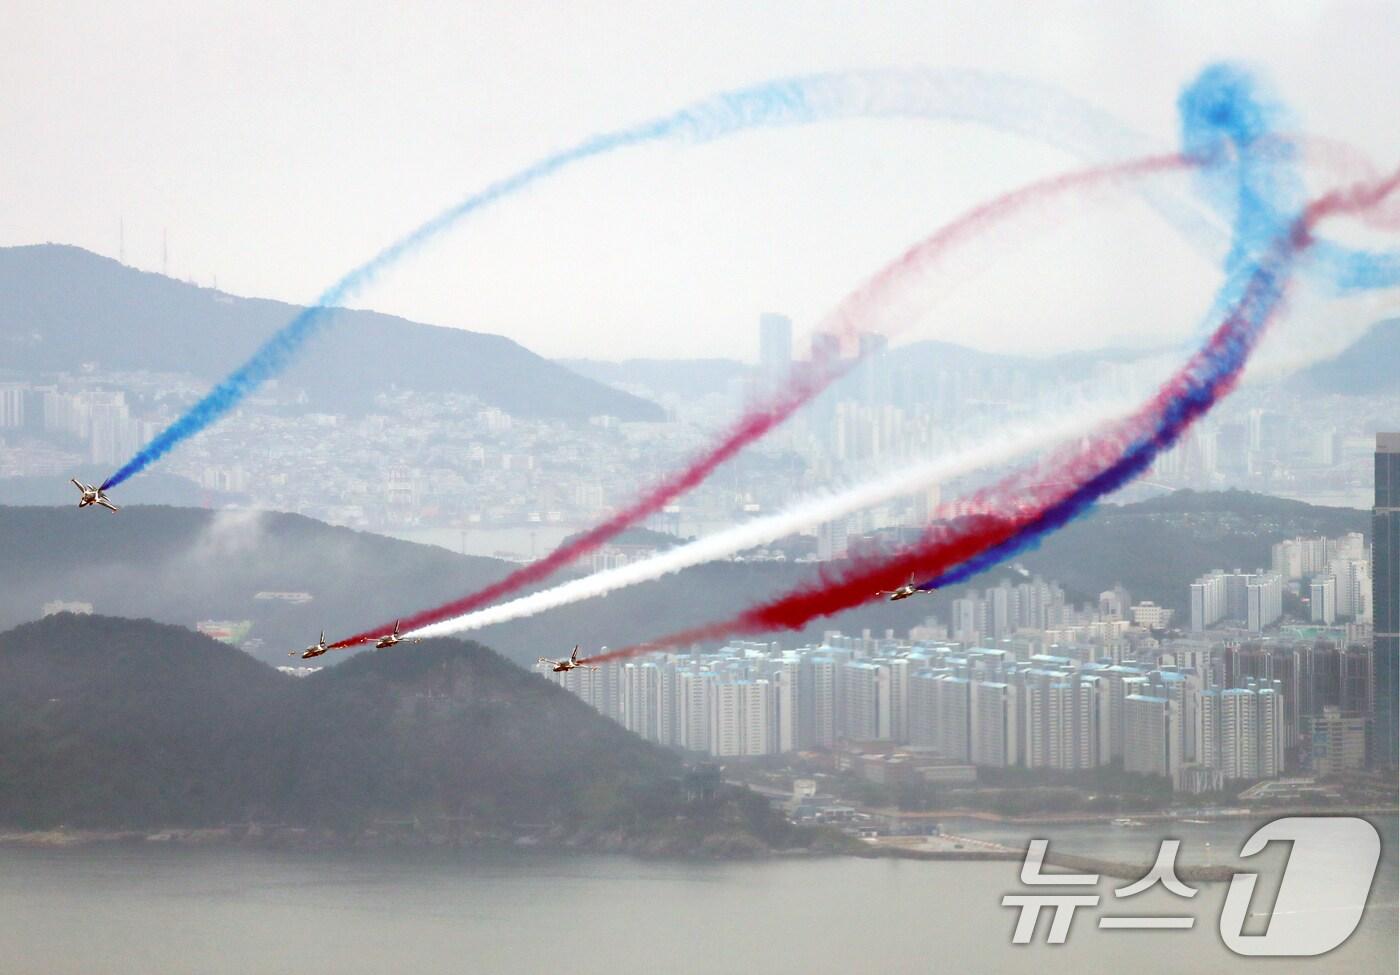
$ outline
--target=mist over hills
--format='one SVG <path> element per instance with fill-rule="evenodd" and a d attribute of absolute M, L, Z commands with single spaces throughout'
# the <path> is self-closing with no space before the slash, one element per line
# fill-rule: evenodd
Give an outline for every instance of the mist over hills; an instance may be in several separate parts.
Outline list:
<path fill-rule="evenodd" d="M 1114 349 L 1075 352 L 1044 358 L 988 352 L 941 340 L 924 340 L 902 344 L 882 359 L 891 390 L 907 401 L 919 401 L 929 376 L 949 371 L 992 372 L 1023 372 L 1052 380 L 1057 377 L 1080 378 L 1097 363 L 1136 359 L 1138 352 Z M 643 390 L 658 399 L 669 394 L 689 397 L 733 393 L 757 373 L 753 365 L 730 359 L 628 359 L 617 361 L 590 359 L 563 359 L 558 362 L 581 374 L 612 385 Z M 851 377 L 834 383 L 832 397 L 862 395 L 859 377 Z M 800 358 L 800 348 L 793 351 Z"/>
<path fill-rule="evenodd" d="M 8 556 L 0 562 L 0 628 L 36 618 L 43 603 L 55 599 L 89 602 L 98 613 L 155 619 L 188 627 L 203 619 L 252 620 L 251 636 L 267 641 L 262 658 L 285 664 L 287 650 L 309 644 L 322 627 L 332 634 L 353 619 L 370 626 L 378 613 L 392 613 L 458 596 L 502 575 L 509 565 L 498 560 L 457 555 L 446 550 L 332 526 L 301 516 L 286 513 L 131 505 L 117 514 L 91 509 L 25 507 L 0 509 L 0 548 Z M 306 593 L 308 602 L 256 597 L 260 593 Z M 109 515 L 105 520 L 83 517 L 93 513 Z"/>
<path fill-rule="evenodd" d="M 651 395 L 674 394 L 687 397 L 729 393 L 734 385 L 753 372 L 753 366 L 731 359 L 629 359 L 618 361 L 573 358 L 557 360 L 560 364 L 584 376 L 612 386 L 629 386 L 647 390 Z"/>
<path fill-rule="evenodd" d="M 290 514 L 132 506 L 117 515 L 64 508 L 0 508 L 0 628 L 38 618 L 43 603 L 57 599 L 91 602 L 98 613 L 145 616 L 188 627 L 203 619 L 250 620 L 260 659 L 285 664 L 287 650 L 307 645 L 323 627 L 332 638 L 464 595 L 511 572 L 515 565 L 341 528 Z M 1031 571 L 1063 584 L 1073 599 L 1088 599 L 1119 582 L 1135 596 L 1185 611 L 1189 582 L 1208 569 L 1268 565 L 1270 544 L 1293 535 L 1371 530 L 1368 511 L 1320 507 L 1241 492 L 1182 492 L 1139 504 L 1101 506 L 1019 559 Z M 772 562 L 716 562 L 591 600 L 472 634 L 522 665 L 581 643 L 588 649 L 629 643 L 728 615 L 758 599 L 816 581 L 816 565 Z M 953 589 L 898 603 L 873 602 L 811 625 L 800 637 L 815 640 L 827 629 L 905 633 L 935 611 L 946 622 L 950 601 L 966 589 L 1020 578 L 1002 566 Z M 308 593 L 307 603 L 255 597 L 260 593 Z"/>
<path fill-rule="evenodd" d="M 1400 396 L 1400 318 L 1393 318 L 1376 323 L 1360 338 L 1333 358 L 1316 363 L 1302 370 L 1292 378 L 1292 383 L 1299 389 L 1344 395 L 1370 394 Z"/>
<path fill-rule="evenodd" d="M 42 372 L 77 371 L 87 362 L 104 370 L 188 373 L 212 384 L 244 360 L 256 347 L 302 309 L 272 300 L 238 297 L 126 266 L 77 247 L 54 245 L 0 248 L 0 370 L 12 378 L 32 378 Z M 577 418 L 606 414 L 629 420 L 658 420 L 665 414 L 657 405 L 579 375 L 533 353 L 504 336 L 422 324 L 370 311 L 340 310 L 333 328 L 309 341 L 306 351 L 277 379 L 283 389 L 304 389 L 309 410 L 355 414 L 372 408 L 375 395 L 395 389 L 474 395 L 485 403 L 522 416 Z"/>
<path fill-rule="evenodd" d="M 1047 381 L 1081 381 L 1103 364 L 1130 361 L 1146 354 L 1142 349 L 1107 348 L 1066 352 L 1052 357 L 1036 357 L 983 351 L 943 340 L 924 340 L 901 344 L 883 359 L 890 387 L 902 400 L 917 402 L 924 396 L 928 378 L 942 372 L 959 371 L 981 376 L 1023 374 Z M 655 398 L 671 394 L 693 397 L 733 392 L 756 373 L 753 365 L 730 359 L 628 359 L 616 361 L 593 359 L 563 359 L 560 364 L 602 383 L 642 390 Z M 1400 361 L 1400 318 L 1377 321 L 1355 342 L 1330 359 L 1312 364 L 1287 378 L 1286 383 L 1302 392 L 1348 395 L 1400 395 L 1400 376 L 1393 365 Z M 858 378 L 838 382 L 848 396 L 860 395 Z"/>

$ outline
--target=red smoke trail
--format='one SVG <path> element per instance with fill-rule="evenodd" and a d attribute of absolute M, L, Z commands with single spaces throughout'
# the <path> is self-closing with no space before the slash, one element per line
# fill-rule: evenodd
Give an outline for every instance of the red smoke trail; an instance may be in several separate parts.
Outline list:
<path fill-rule="evenodd" d="M 553 574 L 558 569 L 593 550 L 704 481 L 720 465 L 783 422 L 852 367 L 856 362 L 820 357 L 795 369 L 782 390 L 741 417 L 726 435 L 680 471 L 649 489 L 631 504 L 571 542 L 482 589 L 454 601 L 400 619 L 401 630 L 407 632 L 472 611 Z M 1179 154 L 1166 154 L 1080 170 L 1039 181 L 978 206 L 914 246 L 852 293 L 825 321 L 823 329 L 847 341 L 863 331 L 861 323 L 911 274 L 925 269 L 960 246 L 1031 205 L 1074 190 L 1086 189 L 1118 180 L 1172 171 L 1201 164 L 1201 160 Z M 334 650 L 370 642 L 391 628 L 391 624 L 364 631 L 330 645 Z"/>
<path fill-rule="evenodd" d="M 1012 543 L 1032 528 L 1054 529 L 1083 509 L 1072 505 L 1092 502 L 1141 470 L 1236 384 L 1248 354 L 1281 304 L 1283 286 L 1294 258 L 1313 243 L 1312 230 L 1320 220 L 1337 213 L 1359 213 L 1379 204 L 1400 185 L 1399 169 L 1385 180 L 1334 191 L 1310 203 L 1284 240 L 1276 241 L 1270 262 L 1260 265 L 1240 301 L 1206 344 L 1135 414 L 1078 452 L 1065 452 L 1012 476 L 974 497 L 975 508 L 999 500 L 1003 514 L 977 513 L 954 522 L 931 525 L 919 541 L 888 558 L 862 560 L 838 573 L 821 572 L 817 583 L 753 607 L 730 619 L 684 630 L 662 638 L 587 658 L 589 663 L 608 662 L 675 646 L 744 634 L 799 629 L 814 620 L 872 600 L 880 589 L 893 589 L 913 573 L 932 579 L 989 550 Z"/>
<path fill-rule="evenodd" d="M 731 619 L 687 629 L 647 643 L 626 647 L 586 659 L 590 664 L 632 657 L 670 647 L 746 634 L 803 628 L 810 621 L 877 599 L 877 592 L 902 586 L 912 574 L 934 577 L 992 547 L 1010 540 L 1032 520 L 1039 507 L 1071 492 L 1075 478 L 1085 476 L 1097 460 L 1101 463 L 1125 445 L 1121 435 L 1132 425 L 1125 422 L 1119 435 L 1101 441 L 1092 449 L 1058 464 L 1049 461 L 1017 474 L 977 493 L 969 502 L 975 513 L 930 525 L 918 541 L 893 555 L 852 560 L 839 572 L 822 569 L 813 583 L 751 608 Z M 1056 467 L 1053 479 L 1036 484 L 1031 472 Z M 988 509 L 999 506 L 1003 513 L 992 513 Z"/>

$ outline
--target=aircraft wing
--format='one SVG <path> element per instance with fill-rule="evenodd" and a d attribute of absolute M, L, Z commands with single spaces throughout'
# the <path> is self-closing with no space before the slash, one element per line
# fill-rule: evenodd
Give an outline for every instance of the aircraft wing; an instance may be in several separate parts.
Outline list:
<path fill-rule="evenodd" d="M 112 511 L 116 512 L 120 509 L 105 498 L 98 498 L 96 503 L 105 507 Z"/>

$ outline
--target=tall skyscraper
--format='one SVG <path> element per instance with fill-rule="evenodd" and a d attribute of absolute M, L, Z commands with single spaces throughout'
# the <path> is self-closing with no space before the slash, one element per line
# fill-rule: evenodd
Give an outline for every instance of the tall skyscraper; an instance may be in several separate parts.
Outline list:
<path fill-rule="evenodd" d="M 971 717 L 970 682 L 964 678 L 947 675 L 939 678 L 935 683 L 934 697 L 935 703 L 935 747 L 944 757 L 963 762 L 968 761 L 970 753 Z"/>
<path fill-rule="evenodd" d="M 1174 778 L 1180 766 L 1179 735 L 1176 727 L 1180 717 L 1175 702 L 1162 698 L 1133 693 L 1124 699 L 1124 771 Z"/>
<path fill-rule="evenodd" d="M 1006 767 L 1019 764 L 1018 689 L 1002 682 L 974 682 L 972 686 L 971 706 L 972 738 L 970 745 L 970 759 L 974 764 L 997 767 Z"/>
<path fill-rule="evenodd" d="M 770 313 L 765 313 L 760 316 L 759 325 L 759 366 L 765 380 L 769 382 L 779 380 L 788 373 L 792 360 L 792 340 L 793 328 L 792 321 L 786 316 Z"/>
<path fill-rule="evenodd" d="M 854 741 L 871 741 L 882 738 L 887 738 L 889 734 L 881 734 L 880 667 L 864 662 L 852 662 L 844 665 L 844 700 L 847 734 Z M 888 695 L 888 674 L 885 678 L 886 699 Z"/>
<path fill-rule="evenodd" d="M 838 736 L 837 663 L 830 655 L 811 658 L 812 684 L 812 743 L 818 747 L 829 748 L 833 747 Z"/>
<path fill-rule="evenodd" d="M 859 353 L 861 360 L 858 372 L 862 401 L 868 405 L 888 403 L 891 399 L 889 368 L 885 355 L 888 347 L 888 339 L 883 335 L 876 333 L 861 334 L 859 341 Z"/>
<path fill-rule="evenodd" d="M 1330 576 L 1323 578 L 1316 578 L 1310 582 L 1310 620 L 1328 625 L 1334 624 L 1337 615 L 1338 593 L 1337 581 L 1335 577 Z"/>
<path fill-rule="evenodd" d="M 1375 460 L 1375 505 L 1373 511 L 1372 607 L 1374 626 L 1374 658 L 1375 690 L 1372 744 L 1372 761 L 1378 766 L 1392 768 L 1397 766 L 1397 723 L 1400 719 L 1400 686 L 1397 682 L 1397 671 L 1400 667 L 1400 432 L 1377 433 Z"/>
<path fill-rule="evenodd" d="M 1222 573 L 1217 572 L 1203 576 L 1192 583 L 1190 589 L 1191 631 L 1200 632 L 1212 626 L 1224 617 L 1226 609 L 1225 600 L 1225 581 Z"/>

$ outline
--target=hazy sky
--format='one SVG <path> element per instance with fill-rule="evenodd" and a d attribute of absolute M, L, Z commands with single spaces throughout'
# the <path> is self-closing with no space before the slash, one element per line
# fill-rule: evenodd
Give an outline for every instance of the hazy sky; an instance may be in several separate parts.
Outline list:
<path fill-rule="evenodd" d="M 518 2 L 449 4 L 249 3 L 7 3 L 0 55 L 0 245 L 64 241 L 117 257 L 119 220 L 125 220 L 125 261 L 158 271 L 163 230 L 168 230 L 171 273 L 234 293 L 303 301 L 424 218 L 541 155 L 597 130 L 640 121 L 717 90 L 788 74 L 883 66 L 977 67 L 1048 82 L 1100 105 L 1167 147 L 1175 147 L 1175 95 L 1206 62 L 1226 57 L 1259 67 L 1309 132 L 1349 141 L 1387 168 L 1399 158 L 1400 4 L 617 3 L 534 4 Z M 1028 141 L 969 125 L 869 120 L 743 135 L 698 148 L 659 146 L 595 160 L 460 227 L 354 302 L 415 319 L 506 334 L 546 355 L 756 356 L 759 312 L 786 311 L 803 330 L 879 265 L 971 204 L 1079 161 Z M 1095 208 L 1051 233 L 1017 245 L 917 331 L 987 348 L 1037 350 L 1181 339 L 1194 328 L 1216 283 L 1211 267 L 1140 203 Z"/>

